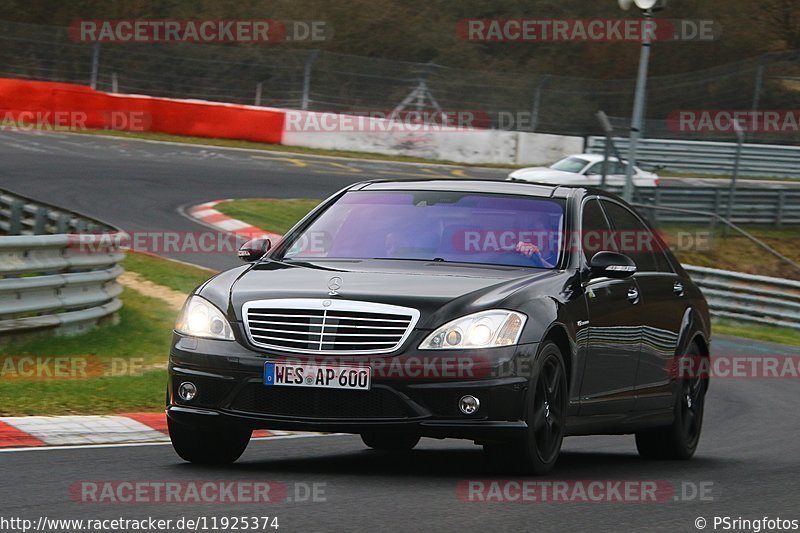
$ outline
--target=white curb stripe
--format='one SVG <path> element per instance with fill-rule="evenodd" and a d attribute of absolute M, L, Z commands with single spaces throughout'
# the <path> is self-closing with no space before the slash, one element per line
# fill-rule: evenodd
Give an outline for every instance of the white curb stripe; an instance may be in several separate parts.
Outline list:
<path fill-rule="evenodd" d="M 168 438 L 165 434 L 135 420 L 121 416 L 32 416 L 30 417 L 14 417 L 0 418 L 1 421 L 35 437 L 48 445 L 62 445 L 128 443 L 162 441 Z"/>
<path fill-rule="evenodd" d="M 182 212 L 199 222 L 248 239 L 265 237 L 272 240 L 273 247 L 282 239 L 282 235 L 266 231 L 243 221 L 229 217 L 213 208 L 226 200 L 219 200 L 193 206 Z M 211 221 L 207 219 L 216 218 L 217 220 Z"/>
<path fill-rule="evenodd" d="M 193 210 L 191 213 L 193 217 L 200 218 L 205 218 L 217 215 L 223 214 L 215 209 L 207 208 L 205 209 Z"/>
<path fill-rule="evenodd" d="M 26 447 L 18 448 L 4 448 L 0 449 L 0 453 L 36 451 L 71 450 L 130 447 L 157 446 L 171 445 L 168 438 L 167 441 L 151 442 L 124 443 L 104 444 L 92 444 L 69 446 Z M 337 433 L 301 433 L 297 434 L 290 434 L 267 437 L 252 438 L 251 441 L 259 441 L 297 439 L 326 437 L 345 436 L 349 436 L 349 434 Z"/>
<path fill-rule="evenodd" d="M 231 219 L 221 220 L 213 224 L 219 227 L 228 231 L 233 231 L 245 228 L 251 228 L 253 227 L 249 224 L 239 220 L 230 218 Z"/>

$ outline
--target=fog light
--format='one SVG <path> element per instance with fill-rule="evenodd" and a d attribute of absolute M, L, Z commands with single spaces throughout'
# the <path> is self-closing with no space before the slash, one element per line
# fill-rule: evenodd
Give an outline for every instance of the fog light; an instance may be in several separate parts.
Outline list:
<path fill-rule="evenodd" d="M 476 397 L 469 395 L 464 395 L 459 401 L 459 408 L 462 413 L 469 415 L 473 414 L 478 411 L 480 405 L 480 401 Z"/>
<path fill-rule="evenodd" d="M 179 385 L 178 391 L 178 395 L 182 400 L 186 401 L 190 401 L 194 399 L 197 393 L 197 388 L 193 383 L 189 382 L 184 382 Z"/>

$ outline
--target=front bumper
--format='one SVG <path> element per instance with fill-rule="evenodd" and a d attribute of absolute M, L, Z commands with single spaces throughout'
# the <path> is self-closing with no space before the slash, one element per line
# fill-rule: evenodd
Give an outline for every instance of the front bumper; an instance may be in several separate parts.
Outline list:
<path fill-rule="evenodd" d="M 368 359 L 351 356 L 346 359 L 357 365 L 373 361 L 373 381 L 370 391 L 271 386 L 263 386 L 264 362 L 286 358 L 302 360 L 303 356 L 287 354 L 263 354 L 252 351 L 238 343 L 190 338 L 175 334 L 170 356 L 167 413 L 172 422 L 211 429 L 233 424 L 254 429 L 356 433 L 381 431 L 412 432 L 428 437 L 472 439 L 478 441 L 505 440 L 526 429 L 524 409 L 528 378 L 524 371 L 536 353 L 537 345 L 524 345 L 455 354 L 404 352 Z M 467 372 L 443 373 L 408 372 L 414 376 L 376 371 L 376 367 L 391 368 L 390 361 L 429 360 L 444 357 L 474 358 L 480 364 Z M 480 399 L 481 407 L 475 414 L 465 416 L 458 408 L 458 400 L 467 393 Z M 197 396 L 190 402 L 181 400 L 174 392 L 183 381 L 192 381 L 197 387 Z M 325 361 L 326 357 L 316 356 L 315 362 Z M 336 363 L 347 364 L 342 358 L 336 357 Z"/>

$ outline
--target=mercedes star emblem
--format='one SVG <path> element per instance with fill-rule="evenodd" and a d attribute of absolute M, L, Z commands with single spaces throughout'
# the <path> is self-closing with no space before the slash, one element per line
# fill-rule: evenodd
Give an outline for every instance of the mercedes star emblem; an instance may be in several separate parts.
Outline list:
<path fill-rule="evenodd" d="M 342 287 L 342 278 L 338 277 L 333 277 L 329 280 L 328 287 L 330 290 L 329 295 L 334 296 L 339 295 L 338 290 Z"/>

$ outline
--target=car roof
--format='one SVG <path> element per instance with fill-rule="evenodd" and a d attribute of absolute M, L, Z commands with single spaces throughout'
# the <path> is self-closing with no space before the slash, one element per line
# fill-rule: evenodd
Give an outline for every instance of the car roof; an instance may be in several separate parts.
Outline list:
<path fill-rule="evenodd" d="M 583 154 L 573 154 L 566 157 L 570 158 L 573 157 L 583 159 L 591 163 L 599 162 L 604 159 L 604 155 L 600 154 L 585 153 Z M 615 156 L 609 156 L 609 161 L 619 161 Z"/>
<path fill-rule="evenodd" d="M 359 183 L 353 186 L 350 190 L 390 190 L 397 191 L 410 190 L 417 191 L 421 190 L 505 194 L 520 195 L 544 198 L 566 198 L 573 195 L 578 191 L 585 191 L 586 187 L 577 186 L 573 187 L 558 185 L 551 185 L 509 181 L 485 180 L 442 180 L 433 179 L 423 180 L 377 180 Z"/>

